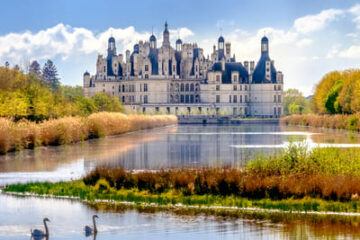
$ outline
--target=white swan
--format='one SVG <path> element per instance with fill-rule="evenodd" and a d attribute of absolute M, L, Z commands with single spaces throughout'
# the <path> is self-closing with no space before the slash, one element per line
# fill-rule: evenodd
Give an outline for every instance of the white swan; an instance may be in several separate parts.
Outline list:
<path fill-rule="evenodd" d="M 84 231 L 85 229 L 85 235 L 88 236 L 92 235 L 92 234 L 96 235 L 97 234 L 97 230 L 95 218 L 99 218 L 98 217 L 97 215 L 93 215 L 92 220 L 93 218 L 93 228 L 92 228 L 89 226 L 85 226 Z"/>
<path fill-rule="evenodd" d="M 43 221 L 45 229 L 45 232 L 41 230 L 37 229 L 33 230 L 31 230 L 31 236 L 35 239 L 39 239 L 48 238 L 49 236 L 49 231 L 47 225 L 46 221 L 47 222 L 51 222 L 50 221 L 48 218 L 44 218 Z"/>

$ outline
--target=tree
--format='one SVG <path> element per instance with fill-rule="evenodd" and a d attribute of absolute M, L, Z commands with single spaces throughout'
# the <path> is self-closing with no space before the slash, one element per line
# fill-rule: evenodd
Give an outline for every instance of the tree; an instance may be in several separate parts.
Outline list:
<path fill-rule="evenodd" d="M 123 107 L 119 99 L 115 97 L 110 97 L 104 93 L 102 92 L 100 92 L 96 94 L 91 98 L 94 100 L 95 104 L 97 107 L 98 111 L 121 112 L 123 111 Z"/>
<path fill-rule="evenodd" d="M 30 72 L 28 73 L 33 74 L 39 78 L 41 78 L 41 68 L 39 63 L 35 60 L 30 64 L 29 71 Z"/>
<path fill-rule="evenodd" d="M 298 89 L 289 89 L 285 92 L 284 101 L 284 113 L 285 115 L 294 114 L 299 114 L 308 113 L 309 111 L 309 102 Z"/>
<path fill-rule="evenodd" d="M 47 61 L 44 66 L 42 72 L 42 80 L 53 89 L 58 89 L 60 85 L 60 82 L 58 76 L 57 70 L 54 64 L 51 60 L 47 60 Z"/>

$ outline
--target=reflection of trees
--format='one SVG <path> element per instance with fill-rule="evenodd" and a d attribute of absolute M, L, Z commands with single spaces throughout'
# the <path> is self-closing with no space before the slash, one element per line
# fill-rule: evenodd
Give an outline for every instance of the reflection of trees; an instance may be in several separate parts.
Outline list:
<path fill-rule="evenodd" d="M 98 139 L 94 139 L 87 141 L 69 145 L 65 145 L 53 147 L 40 147 L 33 150 L 26 150 L 10 153 L 0 156 L 0 171 L 5 172 L 17 172 L 21 171 L 25 172 L 40 171 L 50 171 L 56 169 L 59 164 L 68 163 L 72 163 L 80 159 L 84 159 L 86 165 L 93 161 L 99 163 L 106 162 L 110 160 L 116 159 L 118 155 L 124 152 L 128 152 L 132 149 L 142 144 L 158 140 L 165 137 L 167 132 L 177 132 L 177 127 L 173 125 L 173 127 L 161 128 L 130 133 L 117 136 L 107 137 Z"/>

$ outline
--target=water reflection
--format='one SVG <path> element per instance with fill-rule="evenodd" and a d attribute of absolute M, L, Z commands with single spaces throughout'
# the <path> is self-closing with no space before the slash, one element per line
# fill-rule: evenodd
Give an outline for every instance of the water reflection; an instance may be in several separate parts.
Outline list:
<path fill-rule="evenodd" d="M 0 239 L 14 240 L 23 239 L 30 239 L 30 231 L 31 227 L 41 228 L 42 224 L 36 225 L 45 215 L 51 219 L 49 226 L 51 240 L 68 240 L 91 239 L 96 236 L 88 238 L 84 236 L 83 226 L 91 220 L 93 214 L 99 215 L 98 227 L 99 231 L 96 237 L 98 240 L 119 239 L 199 239 L 319 239 L 360 238 L 359 219 L 351 218 L 340 221 L 322 219 L 314 220 L 291 220 L 281 221 L 259 220 L 231 217 L 219 217 L 201 214 L 186 213 L 186 215 L 152 210 L 131 210 L 121 207 L 91 207 L 75 201 L 35 198 L 22 198 L 0 195 Z"/>
<path fill-rule="evenodd" d="M 246 124 L 242 125 L 186 125 L 174 126 L 131 133 L 119 136 L 103 138 L 70 145 L 54 147 L 43 147 L 32 150 L 27 150 L 0 156 L 0 185 L 17 182 L 38 181 L 53 181 L 77 179 L 98 165 L 119 166 L 129 169 L 152 169 L 188 166 L 217 166 L 221 165 L 232 166 L 238 166 L 249 160 L 257 152 L 268 154 L 287 146 L 291 142 L 306 142 L 310 147 L 321 146 L 350 147 L 360 147 L 360 135 L 356 133 L 341 131 L 299 127 L 280 126 L 276 124 Z"/>

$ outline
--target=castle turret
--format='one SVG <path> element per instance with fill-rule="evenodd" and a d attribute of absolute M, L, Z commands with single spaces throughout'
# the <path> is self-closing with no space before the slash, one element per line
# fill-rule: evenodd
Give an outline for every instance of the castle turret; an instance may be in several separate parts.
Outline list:
<path fill-rule="evenodd" d="M 220 36 L 218 40 L 218 60 L 220 61 L 224 56 L 224 44 L 225 42 L 224 37 Z"/>
<path fill-rule="evenodd" d="M 176 41 L 176 51 L 180 52 L 182 49 L 182 42 L 180 38 Z"/>
<path fill-rule="evenodd" d="M 267 37 L 265 35 L 261 40 L 261 55 L 268 56 L 269 54 L 269 42 Z"/>
<path fill-rule="evenodd" d="M 150 37 L 150 48 L 156 49 L 156 38 L 153 33 Z"/>
<path fill-rule="evenodd" d="M 170 46 L 169 36 L 168 25 L 166 21 L 165 23 L 165 28 L 163 34 L 163 46 Z"/>
<path fill-rule="evenodd" d="M 110 37 L 108 40 L 108 58 L 110 58 L 114 56 L 116 56 L 116 50 L 115 41 L 114 37 Z"/>
<path fill-rule="evenodd" d="M 90 79 L 90 75 L 88 71 L 86 71 L 83 76 L 83 83 L 85 88 L 87 87 L 91 87 Z"/>

